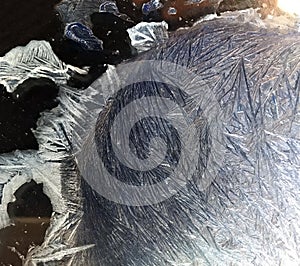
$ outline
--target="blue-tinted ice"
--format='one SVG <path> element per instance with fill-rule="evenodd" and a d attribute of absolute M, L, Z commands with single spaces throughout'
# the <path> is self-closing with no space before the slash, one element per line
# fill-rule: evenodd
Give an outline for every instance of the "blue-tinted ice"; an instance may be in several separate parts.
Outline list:
<path fill-rule="evenodd" d="M 78 22 L 74 22 L 74 23 L 67 24 L 66 28 L 65 29 L 65 37 L 77 43 L 84 49 L 92 51 L 101 51 L 103 48 L 102 43 L 103 45 L 102 41 L 95 37 L 91 29 L 90 29 L 86 26 Z"/>

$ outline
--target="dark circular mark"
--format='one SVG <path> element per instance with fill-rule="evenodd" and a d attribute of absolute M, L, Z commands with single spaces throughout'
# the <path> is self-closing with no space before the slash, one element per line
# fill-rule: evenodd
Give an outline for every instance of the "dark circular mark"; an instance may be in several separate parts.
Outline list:
<path fill-rule="evenodd" d="M 163 83 L 146 81 L 139 83 L 133 84 L 118 91 L 115 96 L 111 101 L 107 109 L 100 113 L 96 124 L 95 139 L 98 153 L 105 167 L 111 175 L 123 182 L 133 185 L 140 186 L 144 184 L 154 184 L 163 180 L 169 176 L 171 172 L 177 165 L 179 161 L 181 152 L 181 144 L 180 137 L 177 131 L 170 122 L 163 118 L 157 117 L 147 117 L 137 122 L 131 130 L 130 136 L 124 136 L 129 138 L 129 145 L 132 153 L 141 159 L 146 159 L 150 153 L 149 146 L 152 138 L 160 138 L 166 143 L 167 151 L 164 159 L 162 163 L 154 169 L 146 171 L 138 171 L 125 166 L 119 159 L 113 148 L 110 131 L 116 117 L 122 110 L 125 106 L 138 99 L 154 96 L 171 100 L 181 107 L 184 107 L 187 95 L 178 88 Z M 122 130 L 122 124 L 119 129 Z"/>

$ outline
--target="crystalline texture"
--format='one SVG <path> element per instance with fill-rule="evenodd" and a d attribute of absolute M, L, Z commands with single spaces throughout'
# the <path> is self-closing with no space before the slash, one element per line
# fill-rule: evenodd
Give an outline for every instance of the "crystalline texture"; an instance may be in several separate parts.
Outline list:
<path fill-rule="evenodd" d="M 146 22 L 142 22 L 131 28 L 127 30 L 127 31 L 131 40 L 131 44 L 140 52 L 146 51 L 156 46 L 158 46 L 164 42 L 168 39 L 168 24 L 165 22 L 152 22 L 148 23 Z"/>
<path fill-rule="evenodd" d="M 149 13 L 154 11 L 164 6 L 163 5 L 159 0 L 151 0 L 148 2 L 143 4 L 142 9 L 142 11 L 144 15 L 148 15 Z"/>
<path fill-rule="evenodd" d="M 65 29 L 65 37 L 77 43 L 81 46 L 83 47 L 83 49 L 94 51 L 101 51 L 103 48 L 103 44 L 101 40 L 94 36 L 92 30 L 80 23 L 76 22 L 68 24 L 67 25 Z"/>
<path fill-rule="evenodd" d="M 68 78 L 69 78 L 67 65 L 64 64 L 54 53 L 49 43 L 45 41 L 31 41 L 27 46 L 14 48 L 3 57 L 0 58 L 0 83 L 4 85 L 8 92 L 13 92 L 19 84 L 30 77 L 34 78 L 45 77 L 51 79 L 58 84 L 65 84 Z"/>
<path fill-rule="evenodd" d="M 118 7 L 117 7 L 115 2 L 109 1 L 105 1 L 105 2 L 101 4 L 99 8 L 99 12 L 107 12 L 115 14 L 119 14 L 119 12 Z"/>
<path fill-rule="evenodd" d="M 170 85 L 168 93 L 159 91 L 164 87 L 147 81 L 118 90 L 118 85 L 123 79 L 118 70 L 109 72 L 107 80 L 102 77 L 86 91 L 88 100 L 85 105 L 86 111 L 81 117 L 94 119 L 98 116 L 96 131 L 91 123 L 89 138 L 84 138 L 82 151 L 84 156 L 78 158 L 82 175 L 91 174 L 88 184 L 84 182 L 82 189 L 85 200 L 83 219 L 78 235 L 81 244 L 96 243 L 96 247 L 88 250 L 85 259 L 92 265 L 99 263 L 105 265 L 229 265 L 274 265 L 280 261 L 286 265 L 299 264 L 299 253 L 300 177 L 300 118 L 299 114 L 300 76 L 300 34 L 293 30 L 283 33 L 261 22 L 265 29 L 256 20 L 252 23 L 251 18 L 241 23 L 234 21 L 238 17 L 233 16 L 203 22 L 191 29 L 178 31 L 160 48 L 144 53 L 135 61 L 136 65 L 128 70 L 128 75 L 140 76 L 138 60 L 166 60 L 191 69 L 202 83 L 192 91 L 185 90 L 187 85 L 193 85 L 195 79 L 186 79 L 180 87 L 199 108 L 189 109 L 192 114 L 200 113 L 206 95 L 213 93 L 218 102 L 208 101 L 206 105 L 220 108 L 220 112 L 211 112 L 208 116 L 214 121 L 203 128 L 205 134 L 199 139 L 193 139 L 195 146 L 199 141 L 201 147 L 210 147 L 217 142 L 220 148 L 199 153 L 199 172 L 178 194 L 159 204 L 135 207 L 115 203 L 95 193 L 95 186 L 89 186 L 91 180 L 98 180 L 106 170 L 123 183 L 136 185 L 137 178 L 144 177 L 145 173 L 138 174 L 120 163 L 127 160 L 112 150 L 109 137 L 112 132 L 110 126 L 123 107 L 129 113 L 128 120 L 118 124 L 124 140 L 128 138 L 126 125 L 144 109 L 143 105 L 129 105 L 138 98 L 146 99 L 149 92 L 166 98 L 171 91 L 175 99 L 178 95 Z M 168 125 L 153 119 L 136 125 L 131 130 L 132 145 L 138 152 L 142 149 L 147 150 L 151 129 L 169 133 Z M 198 180 L 211 174 L 215 177 L 213 183 L 204 191 L 197 186 Z M 158 158 L 158 167 L 147 173 L 152 182 L 165 174 Z M 172 132 L 168 135 L 173 149 L 178 145 L 178 138 Z M 90 153 L 93 139 L 97 144 L 99 158 Z M 214 135 L 216 126 L 222 131 L 220 139 Z M 210 166 L 206 165 L 207 154 L 214 161 Z M 153 71 L 152 76 L 169 75 Z M 97 98 L 100 105 L 91 107 Z M 173 163 L 169 161 L 164 167 L 171 167 Z M 176 161 L 176 149 L 171 157 Z M 207 167 L 205 174 L 201 171 L 202 166 Z M 176 112 L 173 117 L 180 117 Z"/>
<path fill-rule="evenodd" d="M 60 14 L 64 23 L 70 23 L 76 21 L 84 24 L 88 24 L 90 21 L 90 15 L 95 12 L 99 12 L 99 6 L 105 2 L 107 1 L 102 0 L 83 0 L 85 1 L 77 0 L 63 0 L 56 7 Z"/>
<path fill-rule="evenodd" d="M 217 99 L 215 103 L 222 112 L 210 114 L 215 122 L 208 125 L 203 132 L 209 132 L 200 139 L 202 145 L 208 146 L 217 139 L 208 140 L 213 127 L 217 126 L 222 129 L 222 138 L 219 144 L 224 156 L 219 158 L 217 149 L 209 152 L 215 164 L 206 172 L 215 174 L 214 182 L 204 191 L 200 191 L 194 183 L 202 176 L 197 174 L 192 181 L 175 196 L 159 204 L 136 207 L 117 204 L 102 197 L 79 175 L 75 166 L 67 163 L 66 153 L 70 150 L 70 146 L 81 148 L 90 142 L 82 137 L 89 132 L 94 133 L 90 121 L 97 119 L 104 136 L 108 137 L 107 125 L 114 123 L 109 118 L 119 112 L 125 100 L 135 99 L 140 93 L 114 93 L 122 77 L 118 76 L 118 71 L 110 67 L 107 73 L 108 84 L 101 78 L 80 95 L 69 88 L 62 89 L 61 103 L 58 109 L 44 116 L 36 133 L 41 144 L 41 150 L 37 155 L 27 154 L 22 161 L 13 157 L 0 157 L 5 173 L 4 190 L 23 176 L 39 177 L 39 181 L 44 180 L 51 193 L 47 194 L 57 206 L 55 213 L 43 246 L 33 249 L 25 265 L 44 263 L 51 265 L 67 264 L 72 265 L 131 265 L 141 266 L 156 265 L 268 265 L 298 265 L 300 261 L 299 254 L 300 176 L 300 118 L 299 114 L 300 76 L 300 34 L 293 30 L 283 33 L 264 24 L 250 21 L 236 22 L 236 15 L 210 21 L 205 21 L 191 29 L 176 32 L 163 46 L 140 55 L 139 59 L 166 60 L 188 68 L 196 74 L 209 93 L 213 92 Z M 135 142 L 137 151 L 148 144 L 146 130 L 139 123 L 133 130 L 141 135 L 140 141 Z M 206 94 L 196 89 L 186 92 L 199 105 Z M 100 158 L 92 158 L 87 149 L 87 155 L 81 163 L 95 165 Z M 151 85 L 140 90 L 145 94 L 160 89 Z M 150 129 L 165 130 L 152 122 L 145 122 Z M 120 177 L 131 181 L 130 171 L 124 171 Z M 127 70 L 129 75 L 138 75 L 138 67 Z M 196 119 L 201 112 L 200 108 L 190 110 Z M 206 154 L 200 153 L 199 164 L 204 163 Z M 193 80 L 187 79 L 182 85 L 182 91 L 186 84 L 193 84 Z M 53 191 L 63 194 L 63 200 L 54 196 Z M 141 108 L 132 109 L 133 113 L 139 113 Z M 108 153 L 115 165 L 113 153 Z M 48 173 L 49 169 L 56 169 L 57 172 Z M 66 206 L 66 210 L 57 208 L 62 205 Z M 225 114 L 225 119 L 221 119 L 221 113 Z M 70 132 L 76 128 L 72 138 Z M 94 101 L 96 95 L 100 101 Z"/>

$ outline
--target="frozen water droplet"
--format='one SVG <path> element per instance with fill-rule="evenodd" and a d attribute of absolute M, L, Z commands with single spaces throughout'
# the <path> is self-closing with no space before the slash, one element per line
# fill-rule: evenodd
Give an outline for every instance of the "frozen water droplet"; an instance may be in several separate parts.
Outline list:
<path fill-rule="evenodd" d="M 168 10 L 168 14 L 171 15 L 176 15 L 177 14 L 177 10 L 173 7 L 170 7 Z"/>
<path fill-rule="evenodd" d="M 120 14 L 120 13 L 117 6 L 115 2 L 107 1 L 106 1 L 100 5 L 99 10 L 100 14 L 102 12 L 106 12 L 110 13 L 115 14 L 115 15 Z"/>
<path fill-rule="evenodd" d="M 154 11 L 158 9 L 163 7 L 163 4 L 158 0 L 151 0 L 148 2 L 143 4 L 142 8 L 142 12 L 144 15 L 148 15 L 149 13 Z"/>
<path fill-rule="evenodd" d="M 100 51 L 103 49 L 102 43 L 103 42 L 96 37 L 95 37 L 91 29 L 90 29 L 84 25 L 78 22 L 74 22 L 67 25 L 65 29 L 65 37 L 77 43 L 85 49 L 85 50 Z"/>

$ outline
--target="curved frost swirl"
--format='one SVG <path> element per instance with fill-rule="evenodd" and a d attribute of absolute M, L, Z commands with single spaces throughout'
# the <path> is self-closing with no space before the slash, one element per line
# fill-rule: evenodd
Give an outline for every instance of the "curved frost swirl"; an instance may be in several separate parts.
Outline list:
<path fill-rule="evenodd" d="M 215 118 L 220 116 L 219 105 L 205 84 L 199 82 L 197 76 L 178 65 L 162 61 L 153 61 L 149 60 L 121 65 L 116 69 L 116 73 L 107 75 L 102 78 L 91 87 L 89 92 L 93 100 L 87 106 L 86 112 L 93 121 L 87 128 L 88 135 L 78 152 L 76 156 L 78 165 L 82 176 L 97 193 L 112 201 L 132 206 L 141 206 L 154 204 L 168 199 L 182 189 L 193 176 L 197 174 L 199 189 L 204 190 L 211 182 L 218 167 L 214 162 L 217 155 L 210 161 L 210 153 L 214 150 L 220 151 L 218 137 L 220 130 L 220 123 L 216 123 Z M 189 93 L 195 90 L 202 95 L 201 100 L 195 102 L 195 96 Z M 108 90 L 111 97 L 107 99 L 102 97 Z M 182 86 L 187 79 L 191 82 Z M 85 131 L 84 127 L 75 131 Z"/>
<path fill-rule="evenodd" d="M 123 182 L 136 185 L 149 184 L 157 183 L 169 176 L 174 168 L 178 165 L 181 154 L 182 146 L 180 138 L 183 131 L 178 122 L 171 118 L 173 112 L 184 107 L 187 97 L 181 90 L 170 85 L 144 81 L 146 82 L 137 83 L 120 90 L 109 105 L 109 109 L 100 114 L 96 127 L 95 138 L 98 153 L 105 166 L 109 173 Z M 180 120 L 183 118 L 176 111 L 175 116 Z M 102 120 L 105 115 L 106 119 Z"/>

